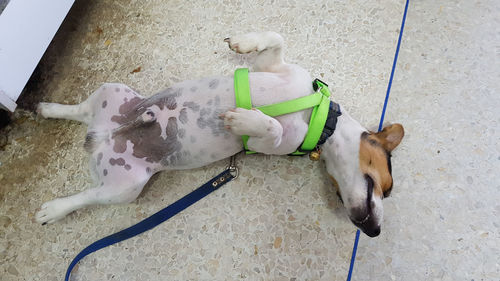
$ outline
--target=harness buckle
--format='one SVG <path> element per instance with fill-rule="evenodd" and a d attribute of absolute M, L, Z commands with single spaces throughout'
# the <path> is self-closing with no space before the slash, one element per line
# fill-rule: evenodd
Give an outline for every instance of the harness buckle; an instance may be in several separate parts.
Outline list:
<path fill-rule="evenodd" d="M 323 87 L 323 86 L 328 87 L 328 84 L 317 78 L 313 81 L 313 89 L 315 92 L 319 92 Z"/>

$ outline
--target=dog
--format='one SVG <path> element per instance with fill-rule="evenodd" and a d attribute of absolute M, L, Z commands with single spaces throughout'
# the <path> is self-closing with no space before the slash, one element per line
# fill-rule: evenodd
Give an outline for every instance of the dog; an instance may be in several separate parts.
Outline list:
<path fill-rule="evenodd" d="M 60 118 L 74 120 L 88 124 L 88 129 L 84 146 L 90 155 L 90 169 L 94 184 L 89 189 L 71 196 L 60 198 L 44 203 L 35 215 L 36 221 L 43 224 L 52 223 L 81 208 L 96 204 L 128 203 L 136 199 L 152 175 L 163 170 L 194 169 L 231 156 L 242 150 L 241 135 L 248 135 L 248 149 L 264 154 L 285 155 L 293 152 L 301 145 L 307 131 L 312 109 L 301 111 L 272 118 L 255 109 L 235 108 L 235 98 L 233 77 L 216 76 L 180 82 L 153 96 L 145 98 L 126 85 L 106 83 L 92 93 L 86 101 L 76 105 L 65 105 L 53 103 L 39 103 L 37 113 L 46 118 Z M 379 236 L 383 214 L 382 199 L 390 194 L 393 184 L 391 162 L 391 151 L 397 147 L 404 135 L 403 125 L 393 124 L 376 133 L 365 129 L 340 106 L 341 114 L 338 118 L 335 131 L 321 147 L 321 157 L 352 222 L 366 234 L 371 237 Z M 253 52 L 258 52 L 249 80 L 253 106 L 267 105 L 305 96 L 313 93 L 312 80 L 308 72 L 299 66 L 284 62 L 284 39 L 276 32 L 262 32 L 241 35 L 225 39 L 232 51 L 242 54 Z"/>

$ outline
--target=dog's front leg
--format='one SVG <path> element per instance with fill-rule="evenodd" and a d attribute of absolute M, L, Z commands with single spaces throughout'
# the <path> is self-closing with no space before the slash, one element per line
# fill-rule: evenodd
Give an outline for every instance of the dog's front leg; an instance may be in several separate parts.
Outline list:
<path fill-rule="evenodd" d="M 247 144 L 249 149 L 258 152 L 266 154 L 271 154 L 275 153 L 277 147 L 281 144 L 283 132 L 283 129 L 280 123 L 275 119 L 264 114 L 260 111 L 256 109 L 249 110 L 241 108 L 236 108 L 236 109 L 229 111 L 222 115 L 226 128 L 236 135 L 247 135 L 250 137 Z"/>

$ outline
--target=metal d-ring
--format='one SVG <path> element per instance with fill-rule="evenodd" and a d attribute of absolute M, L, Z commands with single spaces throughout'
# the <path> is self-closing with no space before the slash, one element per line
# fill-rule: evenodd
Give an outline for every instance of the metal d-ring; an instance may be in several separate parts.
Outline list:
<path fill-rule="evenodd" d="M 229 171 L 230 173 L 233 177 L 235 180 L 239 175 L 239 170 L 236 164 L 236 157 L 238 153 L 230 157 L 230 162 L 228 166 L 226 167 Z"/>

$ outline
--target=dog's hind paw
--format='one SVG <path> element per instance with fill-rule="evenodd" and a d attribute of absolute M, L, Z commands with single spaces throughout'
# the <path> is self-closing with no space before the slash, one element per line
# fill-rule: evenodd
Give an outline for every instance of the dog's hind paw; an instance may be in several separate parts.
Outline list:
<path fill-rule="evenodd" d="M 36 110 L 37 115 L 41 116 L 45 118 L 46 118 L 46 111 L 51 107 L 50 103 L 48 103 L 42 102 L 38 104 Z"/>
<path fill-rule="evenodd" d="M 66 206 L 66 202 L 63 198 L 59 198 L 45 203 L 41 206 L 40 210 L 35 214 L 35 220 L 43 225 L 48 223 L 52 223 L 65 217 L 71 210 Z"/>
<path fill-rule="evenodd" d="M 249 53 L 255 51 L 261 51 L 262 49 L 259 50 L 259 38 L 260 38 L 258 33 L 249 33 L 247 34 L 241 35 L 228 38 L 225 38 L 224 41 L 228 43 L 230 49 L 237 53 L 244 54 Z"/>

